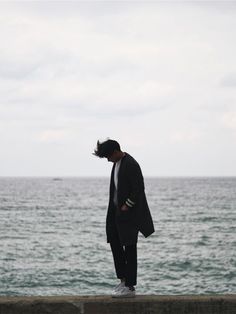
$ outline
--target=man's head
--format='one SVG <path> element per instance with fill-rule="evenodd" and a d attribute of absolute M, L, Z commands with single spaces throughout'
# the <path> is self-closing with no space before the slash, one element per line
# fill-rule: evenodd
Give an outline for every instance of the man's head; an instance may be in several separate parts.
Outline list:
<path fill-rule="evenodd" d="M 102 158 L 107 158 L 107 160 L 113 162 L 117 162 L 123 156 L 123 152 L 121 150 L 120 146 L 118 142 L 114 140 L 109 139 L 104 142 L 101 142 L 97 141 L 97 146 L 95 150 L 94 151 L 94 155 L 99 157 Z"/>

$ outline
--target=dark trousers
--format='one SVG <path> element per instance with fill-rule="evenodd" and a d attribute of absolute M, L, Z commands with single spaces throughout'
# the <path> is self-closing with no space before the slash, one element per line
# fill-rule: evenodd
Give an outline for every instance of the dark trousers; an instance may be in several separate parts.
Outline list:
<path fill-rule="evenodd" d="M 137 284 L 137 244 L 130 245 L 126 246 L 121 245 L 116 227 L 114 225 L 114 232 L 111 243 L 110 244 L 113 256 L 114 262 L 117 278 L 121 279 L 125 278 L 125 286 L 133 286 Z"/>

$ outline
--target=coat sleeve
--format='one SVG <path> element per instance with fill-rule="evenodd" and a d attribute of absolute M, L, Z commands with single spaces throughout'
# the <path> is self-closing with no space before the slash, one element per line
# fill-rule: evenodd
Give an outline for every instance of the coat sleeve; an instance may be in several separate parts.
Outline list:
<path fill-rule="evenodd" d="M 131 208 L 135 206 L 137 202 L 140 195 L 141 194 L 144 192 L 144 185 L 143 176 L 141 170 L 141 169 L 138 163 L 130 163 L 127 168 L 127 176 L 130 186 L 130 192 L 125 202 L 126 205 Z"/>

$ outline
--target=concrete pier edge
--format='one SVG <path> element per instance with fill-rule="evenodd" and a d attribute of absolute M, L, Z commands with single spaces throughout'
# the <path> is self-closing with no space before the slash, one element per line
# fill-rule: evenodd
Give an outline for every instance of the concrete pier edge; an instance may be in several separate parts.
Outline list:
<path fill-rule="evenodd" d="M 0 314 L 236 314 L 236 294 L 229 294 L 227 295 L 176 295 L 172 296 L 160 295 L 139 295 L 134 298 L 129 298 L 115 299 L 110 296 L 105 295 L 101 296 L 34 296 L 16 297 L 0 296 Z"/>

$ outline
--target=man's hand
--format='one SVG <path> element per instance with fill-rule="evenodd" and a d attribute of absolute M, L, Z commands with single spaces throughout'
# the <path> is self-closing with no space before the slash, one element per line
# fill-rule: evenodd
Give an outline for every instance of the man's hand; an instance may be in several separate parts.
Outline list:
<path fill-rule="evenodd" d="M 124 203 L 121 207 L 121 211 L 128 211 L 129 209 L 129 207 L 125 204 Z"/>

